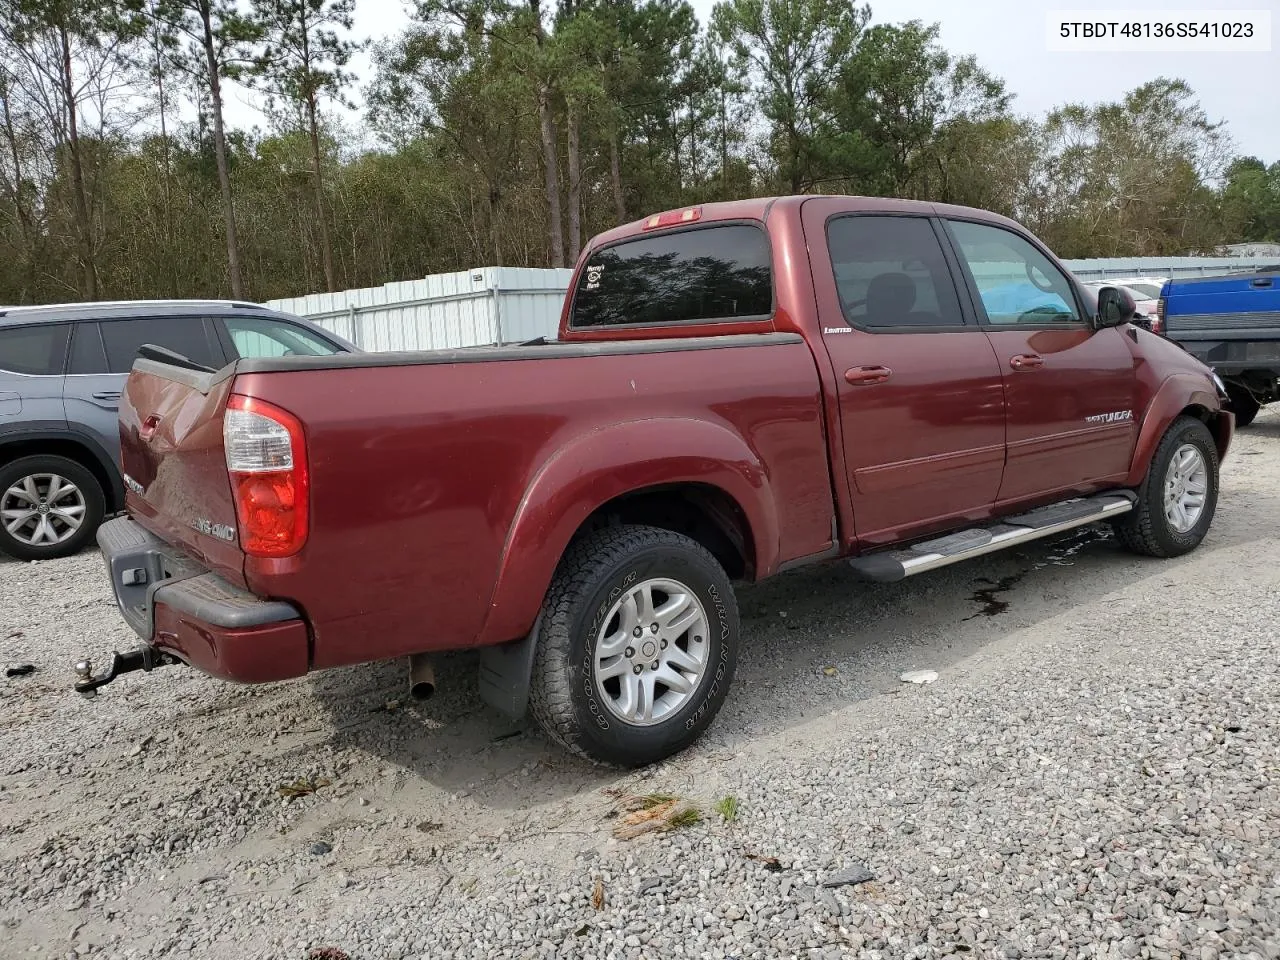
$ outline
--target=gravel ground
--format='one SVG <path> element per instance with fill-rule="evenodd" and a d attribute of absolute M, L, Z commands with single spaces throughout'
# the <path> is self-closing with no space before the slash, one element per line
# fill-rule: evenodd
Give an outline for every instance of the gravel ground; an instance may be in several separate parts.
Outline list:
<path fill-rule="evenodd" d="M 1225 468 L 1218 518 L 1207 542 L 1191 556 L 1168 562 L 1134 559 L 1096 530 L 892 585 L 864 585 L 839 565 L 794 573 L 741 593 L 747 644 L 730 702 L 703 743 L 663 766 L 623 776 L 568 759 L 527 728 L 505 724 L 477 703 L 472 657 L 450 657 L 436 670 L 441 692 L 422 705 L 406 701 L 403 664 L 356 668 L 263 688 L 228 687 L 180 667 L 122 678 L 89 702 L 70 692 L 72 661 L 132 645 L 112 605 L 96 553 L 39 565 L 0 562 L 0 664 L 33 663 L 36 672 L 0 682 L 0 957 L 212 957 L 305 960 L 314 948 L 333 947 L 355 960 L 457 957 L 928 957 L 950 953 L 987 957 L 1280 958 L 1280 487 L 1280 415 L 1269 413 L 1240 435 Z M 702 822 L 634 840 L 613 840 L 617 793 L 667 793 L 699 805 Z M 856 885 L 823 886 L 839 870 L 864 865 L 876 879 Z M 900 683 L 900 671 L 936 669 L 939 680 L 924 687 Z M 278 788 L 304 780 L 319 788 L 290 800 Z M 725 820 L 714 804 L 734 797 L 737 819 Z"/>

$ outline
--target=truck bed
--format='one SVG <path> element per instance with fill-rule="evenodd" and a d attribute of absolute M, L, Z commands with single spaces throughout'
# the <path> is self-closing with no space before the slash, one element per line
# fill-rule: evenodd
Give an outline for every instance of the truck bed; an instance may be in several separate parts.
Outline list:
<path fill-rule="evenodd" d="M 150 462 L 143 446 L 124 432 L 124 470 L 151 478 L 145 495 L 131 490 L 132 514 L 159 535 L 182 542 L 194 556 L 224 561 L 231 544 L 217 543 L 192 520 L 234 524 L 234 516 L 183 517 L 188 499 L 167 486 L 167 476 L 214 489 L 226 478 L 190 476 L 190 469 L 216 472 L 208 442 L 217 400 L 230 391 L 272 403 L 305 423 L 309 465 L 311 533 L 299 555 L 278 560 L 238 555 L 249 591 L 295 604 L 311 624 L 314 668 L 513 639 L 529 630 L 546 586 L 546 563 L 563 549 L 561 524 L 580 524 L 605 483 L 644 481 L 612 469 L 611 458 L 629 459 L 637 445 L 650 449 L 653 482 L 692 481 L 766 485 L 778 515 L 764 519 L 778 541 L 754 545 L 755 555 L 768 567 L 831 547 L 834 511 L 818 377 L 810 347 L 795 333 L 477 348 L 421 353 L 362 354 L 245 360 L 214 375 L 172 370 L 173 382 L 135 373 L 122 401 L 122 422 L 137 423 L 136 405 L 164 396 L 170 423 L 187 422 L 160 459 L 189 465 L 183 472 Z M 557 519 L 513 558 L 509 538 L 517 516 L 542 510 Z M 525 599 L 489 616 L 500 580 Z M 151 504 L 165 503 L 163 527 Z M 713 469 L 735 471 L 737 478 L 713 476 Z M 579 511 L 563 499 L 582 497 Z M 204 458 L 183 446 L 198 445 Z"/>

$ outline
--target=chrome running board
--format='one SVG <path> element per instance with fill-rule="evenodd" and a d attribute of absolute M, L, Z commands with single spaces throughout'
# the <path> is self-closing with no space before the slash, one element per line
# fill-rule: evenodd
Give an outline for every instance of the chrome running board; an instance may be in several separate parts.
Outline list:
<path fill-rule="evenodd" d="M 881 582 L 891 582 L 1028 542 L 1130 512 L 1136 501 L 1136 495 L 1128 491 L 1115 491 L 1102 495 L 1065 501 L 1006 518 L 992 526 L 966 529 L 908 547 L 864 555 L 848 561 L 854 570 L 869 579 Z"/>

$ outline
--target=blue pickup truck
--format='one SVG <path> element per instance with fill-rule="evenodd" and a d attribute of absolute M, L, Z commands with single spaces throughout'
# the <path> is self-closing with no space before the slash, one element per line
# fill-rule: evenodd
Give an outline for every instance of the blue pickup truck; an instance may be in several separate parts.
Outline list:
<path fill-rule="evenodd" d="M 1255 271 L 1207 277 L 1172 279 L 1163 284 L 1156 311 L 1165 334 L 1213 369 L 1225 384 L 1239 428 L 1251 424 L 1262 406 L 1280 397 L 1280 264 Z"/>

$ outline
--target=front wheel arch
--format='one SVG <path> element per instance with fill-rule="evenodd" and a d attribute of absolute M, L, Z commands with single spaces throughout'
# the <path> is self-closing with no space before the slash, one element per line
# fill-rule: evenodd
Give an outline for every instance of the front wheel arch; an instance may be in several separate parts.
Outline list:
<path fill-rule="evenodd" d="M 1185 373 L 1169 376 L 1160 386 L 1144 412 L 1124 486 L 1137 488 L 1146 476 L 1156 449 L 1169 428 L 1181 416 L 1191 416 L 1205 424 L 1213 436 L 1219 460 L 1224 460 L 1231 435 L 1230 426 L 1223 423 L 1222 409 L 1215 390 L 1204 378 Z"/>

